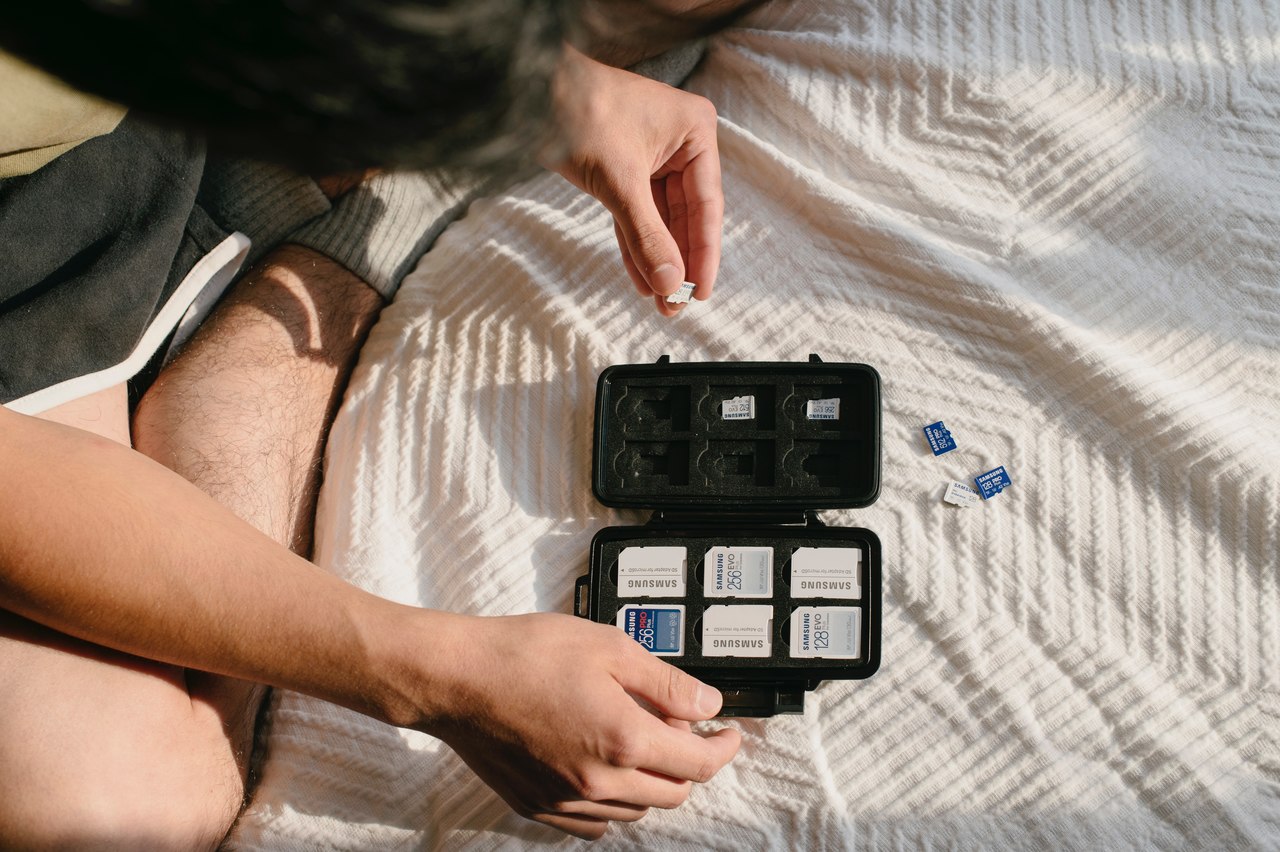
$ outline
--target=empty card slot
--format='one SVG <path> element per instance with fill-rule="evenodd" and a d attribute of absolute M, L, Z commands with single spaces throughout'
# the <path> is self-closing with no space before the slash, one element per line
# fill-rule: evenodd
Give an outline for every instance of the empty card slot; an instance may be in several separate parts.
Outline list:
<path fill-rule="evenodd" d="M 620 468 L 618 472 L 626 482 L 652 483 L 656 480 L 665 481 L 669 486 L 683 486 L 689 483 L 689 445 L 687 441 L 628 441 L 625 450 L 619 458 Z"/>
<path fill-rule="evenodd" d="M 690 427 L 690 389 L 688 385 L 668 386 L 632 386 L 627 387 L 622 397 L 618 400 L 617 413 L 626 431 L 633 433 L 658 430 L 688 431 Z"/>
<path fill-rule="evenodd" d="M 765 487 L 775 485 L 775 450 L 773 441 L 733 441 L 711 440 L 707 452 L 700 460 L 701 471 L 709 482 L 722 482 Z"/>
<path fill-rule="evenodd" d="M 860 468 L 856 442 L 826 440 L 822 441 L 796 441 L 794 450 L 788 461 L 789 472 L 801 483 L 813 483 L 822 488 L 840 488 L 845 489 L 856 487 L 866 473 Z"/>

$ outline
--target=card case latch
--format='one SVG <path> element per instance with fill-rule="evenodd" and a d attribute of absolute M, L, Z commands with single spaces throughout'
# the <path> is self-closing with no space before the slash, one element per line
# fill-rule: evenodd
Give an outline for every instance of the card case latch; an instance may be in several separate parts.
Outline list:
<path fill-rule="evenodd" d="M 779 714 L 802 714 L 807 683 L 801 682 L 787 684 L 718 685 L 723 697 L 723 706 L 719 715 L 723 717 L 767 717 Z"/>

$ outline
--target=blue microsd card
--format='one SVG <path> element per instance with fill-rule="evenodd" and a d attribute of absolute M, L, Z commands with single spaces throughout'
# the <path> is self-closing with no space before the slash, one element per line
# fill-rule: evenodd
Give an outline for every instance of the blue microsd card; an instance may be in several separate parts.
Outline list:
<path fill-rule="evenodd" d="M 683 656 L 684 621 L 685 607 L 679 604 L 661 605 L 626 605 L 618 612 L 616 624 L 652 654 L 662 656 Z"/>
<path fill-rule="evenodd" d="M 984 500 L 989 499 L 999 493 L 1012 484 L 1010 477 L 1004 467 L 1001 466 L 977 476 L 974 480 Z"/>
<path fill-rule="evenodd" d="M 951 434 L 941 421 L 922 427 L 933 455 L 937 456 L 952 450 L 956 449 L 957 445 Z"/>

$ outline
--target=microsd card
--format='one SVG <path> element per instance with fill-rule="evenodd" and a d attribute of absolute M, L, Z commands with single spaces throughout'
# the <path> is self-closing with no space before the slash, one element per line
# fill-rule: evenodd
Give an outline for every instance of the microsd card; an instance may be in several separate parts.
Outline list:
<path fill-rule="evenodd" d="M 665 301 L 669 304 L 681 304 L 688 303 L 694 292 L 696 285 L 692 282 L 684 281 L 677 291 L 666 297 Z"/>
<path fill-rule="evenodd" d="M 637 605 L 626 605 L 618 612 L 616 624 L 647 650 L 658 656 L 681 656 L 684 652 L 684 629 L 685 609 L 683 605 L 670 604 L 657 606 Z"/>
<path fill-rule="evenodd" d="M 705 592 L 708 597 L 772 597 L 773 547 L 740 547 L 714 546 L 705 553 L 703 579 Z"/>
<path fill-rule="evenodd" d="M 755 418 L 755 399 L 753 395 L 745 395 L 731 398 L 722 402 L 722 420 L 746 420 Z"/>
<path fill-rule="evenodd" d="M 617 588 L 619 597 L 683 597 L 686 591 L 687 548 L 681 546 L 631 546 L 623 549 L 619 555 Z"/>
<path fill-rule="evenodd" d="M 799 607 L 792 613 L 790 634 L 791 656 L 795 658 L 826 658 L 847 659 L 860 657 L 861 623 L 861 607 Z"/>
<path fill-rule="evenodd" d="M 948 484 L 943 496 L 944 501 L 951 504 L 967 508 L 977 505 L 980 501 L 978 492 L 963 483 L 953 481 Z"/>
<path fill-rule="evenodd" d="M 754 657 L 770 657 L 772 649 L 771 635 L 773 607 L 768 605 L 720 605 L 707 607 L 702 618 L 702 644 L 704 656 Z"/>
<path fill-rule="evenodd" d="M 999 493 L 1012 484 L 1009 475 L 1004 467 L 1001 466 L 975 477 L 975 482 L 984 500 L 989 499 Z"/>
<path fill-rule="evenodd" d="M 791 558 L 790 582 L 792 597 L 856 599 L 861 598 L 860 573 L 861 550 L 854 547 L 801 547 L 794 551 Z"/>
<path fill-rule="evenodd" d="M 807 400 L 806 405 L 806 417 L 810 420 L 839 420 L 840 398 Z"/>
<path fill-rule="evenodd" d="M 945 427 L 942 420 L 922 427 L 933 455 L 937 456 L 956 449 L 957 445 L 951 434 Z"/>

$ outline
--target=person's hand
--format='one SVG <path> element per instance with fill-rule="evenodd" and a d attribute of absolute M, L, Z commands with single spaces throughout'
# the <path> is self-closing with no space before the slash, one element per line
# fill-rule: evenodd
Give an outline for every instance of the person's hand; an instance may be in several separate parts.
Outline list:
<path fill-rule="evenodd" d="M 618 629 L 566 615 L 536 614 L 510 617 L 457 617 L 447 640 L 430 651 L 436 660 L 447 659 L 445 676 L 429 686 L 440 709 L 420 727 L 445 741 L 520 815 L 590 840 L 602 836 L 610 821 L 635 821 L 652 807 L 675 808 L 688 797 L 692 782 L 706 782 L 735 755 L 741 740 L 737 731 L 725 728 L 703 737 L 692 732 L 688 722 L 712 718 L 722 706 L 719 692 L 660 660 Z"/>
<path fill-rule="evenodd" d="M 577 186 L 601 201 L 614 216 L 615 231 L 626 270 L 642 296 L 652 296 L 660 312 L 670 317 L 681 307 L 664 301 L 686 280 L 696 283 L 695 298 L 705 300 L 711 295 L 720 259 L 723 200 L 714 106 L 706 99 L 597 62 L 569 47 L 555 83 L 556 108 L 562 134 L 562 155 L 551 167 Z"/>

